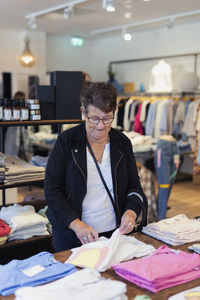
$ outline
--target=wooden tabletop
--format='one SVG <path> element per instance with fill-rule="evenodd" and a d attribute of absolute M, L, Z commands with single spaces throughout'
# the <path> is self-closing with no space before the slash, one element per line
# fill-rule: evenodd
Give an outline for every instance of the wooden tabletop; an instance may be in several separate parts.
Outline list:
<path fill-rule="evenodd" d="M 105 272 L 101 273 L 103 277 L 108 278 L 115 280 L 119 280 L 127 284 L 127 293 L 128 299 L 129 299 L 133 300 L 136 295 L 147 295 L 153 300 L 166 300 L 171 296 L 182 291 L 193 288 L 200 285 L 200 279 L 197 279 L 190 282 L 179 285 L 166 289 L 163 290 L 155 294 L 134 284 L 123 279 L 117 275 L 115 273 L 112 269 L 110 269 Z M 136 233 L 132 235 L 138 239 L 148 244 L 149 244 L 153 245 L 156 249 L 163 245 L 167 245 L 155 239 L 145 235 L 141 233 Z M 65 262 L 68 257 L 70 256 L 71 252 L 70 250 L 69 250 L 53 254 L 57 260 L 61 262 Z M 168 245 L 170 247 L 174 249 L 177 249 L 189 252 L 188 250 L 188 246 L 192 245 L 194 243 L 189 243 L 191 244 L 187 244 L 180 246 L 173 247 Z M 14 299 L 14 295 L 12 295 L 4 297 L 0 296 L 0 300 L 10 300 Z"/>

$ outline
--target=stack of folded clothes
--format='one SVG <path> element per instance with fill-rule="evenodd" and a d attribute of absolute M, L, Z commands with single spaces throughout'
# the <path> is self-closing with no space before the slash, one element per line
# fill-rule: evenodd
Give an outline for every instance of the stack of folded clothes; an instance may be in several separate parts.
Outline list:
<path fill-rule="evenodd" d="M 8 236 L 11 230 L 11 229 L 1 218 L 0 220 L 0 245 L 2 245 L 6 243 Z"/>
<path fill-rule="evenodd" d="M 36 213 L 34 207 L 29 205 L 22 206 L 18 204 L 14 204 L 14 205 L 6 207 L 2 207 L 0 211 L 0 218 L 5 222 L 11 227 L 11 231 L 9 235 L 8 236 L 8 240 L 25 239 L 29 238 L 33 236 L 45 235 L 49 235 L 49 232 L 47 230 L 47 226 L 48 220 L 42 216 Z"/>
<path fill-rule="evenodd" d="M 38 155 L 34 156 L 33 156 L 30 162 L 30 164 L 37 166 L 41 166 L 45 168 L 46 168 L 46 167 L 48 160 L 49 157 L 45 157 Z"/>
<path fill-rule="evenodd" d="M 143 288 L 155 293 L 161 290 L 200 278 L 200 257 L 198 254 L 194 253 L 191 254 L 180 250 L 171 249 L 166 246 L 163 246 L 158 249 L 152 254 L 146 257 L 135 260 L 124 262 L 119 264 L 113 265 L 113 267 L 116 273 L 123 278 L 134 283 Z"/>
<path fill-rule="evenodd" d="M 145 136 L 133 131 L 128 131 L 130 132 L 123 131 L 123 132 L 131 141 L 133 148 L 134 153 L 138 155 L 138 154 L 149 155 L 153 154 L 156 148 L 156 145 L 158 141 L 158 139 L 156 139 L 151 136 Z"/>
<path fill-rule="evenodd" d="M 187 243 L 195 242 L 196 241 L 200 241 L 200 221 L 199 221 L 195 219 L 191 219 L 187 218 L 184 214 L 180 214 L 171 218 L 164 219 L 160 221 L 151 223 L 149 224 L 145 227 L 143 227 L 142 232 L 146 234 L 173 246 L 181 245 Z"/>
<path fill-rule="evenodd" d="M 19 157 L 6 154 L 0 152 L 0 183 L 2 183 L 6 185 L 9 185 L 17 183 L 26 182 L 32 181 L 43 180 L 45 175 L 45 168 L 43 167 L 35 166 L 20 159 Z"/>

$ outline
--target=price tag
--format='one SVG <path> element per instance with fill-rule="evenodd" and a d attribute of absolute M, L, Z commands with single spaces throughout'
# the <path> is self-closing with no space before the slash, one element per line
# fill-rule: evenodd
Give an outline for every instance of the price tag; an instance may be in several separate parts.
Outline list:
<path fill-rule="evenodd" d="M 45 270 L 45 268 L 39 265 L 36 265 L 32 267 L 21 271 L 27 276 L 30 277 L 32 277 L 36 275 L 44 270 Z"/>

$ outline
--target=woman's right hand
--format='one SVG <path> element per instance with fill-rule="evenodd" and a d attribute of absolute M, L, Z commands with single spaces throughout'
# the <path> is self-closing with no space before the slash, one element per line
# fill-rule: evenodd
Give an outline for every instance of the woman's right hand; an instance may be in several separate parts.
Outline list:
<path fill-rule="evenodd" d="M 69 228 L 73 230 L 76 234 L 78 238 L 81 242 L 82 244 L 86 244 L 92 242 L 94 242 L 98 240 L 98 233 L 91 227 L 85 223 L 83 222 L 79 219 L 76 219 L 70 223 L 68 227 Z"/>

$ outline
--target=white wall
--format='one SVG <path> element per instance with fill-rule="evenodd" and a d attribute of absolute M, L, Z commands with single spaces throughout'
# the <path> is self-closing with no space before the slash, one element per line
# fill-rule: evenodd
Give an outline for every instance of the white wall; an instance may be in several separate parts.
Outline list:
<path fill-rule="evenodd" d="M 91 65 L 94 61 L 95 53 L 93 52 L 93 48 L 94 44 L 93 41 L 85 41 L 82 47 L 72 47 L 70 44 L 70 38 L 66 36 L 47 35 L 47 71 L 86 71 L 91 69 Z"/>
<path fill-rule="evenodd" d="M 98 39 L 87 41 L 86 39 L 84 48 L 72 48 L 69 43 L 69 39 L 63 36 L 57 37 L 47 35 L 47 47 L 48 51 L 47 68 L 49 71 L 56 70 L 78 70 L 83 69 L 91 75 L 93 80 L 107 80 L 107 69 L 110 61 L 160 56 L 200 52 L 200 41 L 199 37 L 200 27 L 200 23 L 193 23 L 185 25 L 176 25 L 172 30 L 158 29 L 135 33 L 132 42 L 125 42 L 121 36 L 114 36 L 110 38 Z M 114 65 L 114 69 L 117 73 L 116 77 L 120 82 L 129 81 L 135 81 L 137 90 L 140 83 L 143 82 L 148 85 L 150 71 L 152 67 L 157 61 L 148 62 Z M 175 76 L 175 83 L 178 82 L 184 71 L 188 71 L 193 72 L 194 68 L 194 59 L 189 57 L 178 59 L 165 60 L 172 65 Z M 200 67 L 200 57 L 197 64 Z M 198 73 L 200 73 L 199 67 Z"/>
<path fill-rule="evenodd" d="M 33 31 L 28 32 L 27 34 L 30 39 L 30 48 L 33 54 L 37 57 L 37 61 L 34 66 L 30 68 L 21 66 L 18 60 L 18 58 L 22 53 L 24 49 L 24 39 L 26 35 L 26 31 L 18 31 L 0 30 L 0 38 L 1 42 L 0 51 L 0 73 L 5 72 L 12 72 L 12 93 L 14 94 L 17 90 L 21 90 L 27 93 L 28 83 L 28 75 L 37 75 L 44 79 L 46 72 L 46 34 L 41 32 Z"/>

